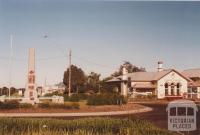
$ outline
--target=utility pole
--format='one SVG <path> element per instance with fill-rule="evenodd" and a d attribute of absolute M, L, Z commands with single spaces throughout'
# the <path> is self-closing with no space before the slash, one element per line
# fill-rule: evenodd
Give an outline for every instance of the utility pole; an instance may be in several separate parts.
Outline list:
<path fill-rule="evenodd" d="M 13 36 L 11 33 L 10 38 L 10 53 L 9 66 L 9 99 L 10 101 L 11 92 L 11 88 L 12 82 L 11 84 L 12 78 L 12 64 L 13 50 Z"/>
<path fill-rule="evenodd" d="M 71 48 L 69 51 L 69 87 L 68 90 L 69 88 L 68 95 L 69 96 L 71 96 Z"/>

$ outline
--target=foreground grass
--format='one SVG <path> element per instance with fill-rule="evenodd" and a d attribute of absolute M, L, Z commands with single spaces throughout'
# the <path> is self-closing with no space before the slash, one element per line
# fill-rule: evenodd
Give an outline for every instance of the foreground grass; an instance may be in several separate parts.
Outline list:
<path fill-rule="evenodd" d="M 63 120 L 49 119 L 45 119 L 15 118 L 1 118 L 0 121 L 0 134 L 3 135 L 171 135 L 173 134 L 163 130 L 162 130 L 145 121 L 140 120 L 131 118 L 127 119 L 102 118 L 87 118 L 75 120 Z"/>

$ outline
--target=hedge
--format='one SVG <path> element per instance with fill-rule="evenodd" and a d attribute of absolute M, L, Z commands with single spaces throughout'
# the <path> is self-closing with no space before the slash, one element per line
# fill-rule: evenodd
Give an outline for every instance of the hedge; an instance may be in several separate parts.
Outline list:
<path fill-rule="evenodd" d="M 118 94 L 104 93 L 106 94 L 97 94 L 93 95 L 88 98 L 87 103 L 89 105 L 118 105 L 125 104 L 127 103 L 127 99 L 123 96 Z"/>
<path fill-rule="evenodd" d="M 39 102 L 38 107 L 45 109 L 51 108 L 58 109 L 79 109 L 80 106 L 79 103 L 75 102 L 71 103 L 67 103 L 61 104 L 55 103 L 43 102 L 45 103 L 40 103 Z"/>

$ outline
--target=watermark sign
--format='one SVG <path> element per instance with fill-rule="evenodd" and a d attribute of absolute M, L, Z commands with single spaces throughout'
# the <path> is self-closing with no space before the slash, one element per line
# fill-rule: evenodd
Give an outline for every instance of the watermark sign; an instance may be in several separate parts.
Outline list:
<path fill-rule="evenodd" d="M 196 114 L 198 110 L 196 105 L 193 101 L 187 100 L 176 100 L 171 102 L 170 102 L 167 107 L 168 117 L 168 130 L 173 131 L 195 131 L 197 129 Z"/>

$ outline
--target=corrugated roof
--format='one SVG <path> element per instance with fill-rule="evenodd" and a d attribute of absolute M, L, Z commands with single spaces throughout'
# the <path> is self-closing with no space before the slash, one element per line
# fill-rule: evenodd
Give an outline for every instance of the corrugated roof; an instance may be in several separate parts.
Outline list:
<path fill-rule="evenodd" d="M 150 82 L 141 82 L 143 83 L 139 82 L 137 83 L 132 87 L 137 88 L 155 88 L 157 87 Z"/>
<path fill-rule="evenodd" d="M 131 73 L 127 74 L 127 77 L 130 77 L 132 81 L 152 81 L 154 78 L 156 74 L 155 72 L 134 72 L 136 73 Z"/>
<path fill-rule="evenodd" d="M 182 74 L 172 69 L 166 69 L 168 70 L 164 70 L 159 72 L 140 72 L 128 73 L 126 76 L 129 78 L 131 78 L 131 81 L 146 82 L 156 81 L 160 79 L 172 71 L 176 72 L 186 79 L 190 81 L 192 81 L 186 76 L 185 76 Z M 120 77 L 116 77 L 111 80 L 107 81 L 109 82 L 113 82 L 120 81 L 122 80 L 122 76 L 118 76 Z"/>
<path fill-rule="evenodd" d="M 132 81 L 154 81 L 159 80 L 159 79 L 167 74 L 173 70 L 162 70 L 164 71 L 156 72 L 139 72 L 131 73 L 127 74 L 127 77 L 130 77 Z"/>
<path fill-rule="evenodd" d="M 190 78 L 200 78 L 200 68 L 196 69 L 191 69 L 185 70 L 181 73 L 184 75 Z"/>
<path fill-rule="evenodd" d="M 112 79 L 107 81 L 108 82 L 117 82 L 121 81 L 121 79 L 116 77 Z"/>

